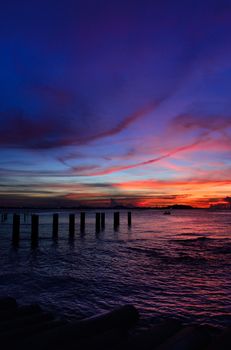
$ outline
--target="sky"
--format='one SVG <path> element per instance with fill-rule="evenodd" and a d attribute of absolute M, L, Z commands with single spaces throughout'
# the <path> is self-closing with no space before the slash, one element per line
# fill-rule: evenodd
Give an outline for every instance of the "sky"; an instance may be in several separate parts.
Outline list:
<path fill-rule="evenodd" d="M 9 0 L 0 2 L 0 206 L 76 206 L 81 205 L 100 206 L 123 205 L 146 207 L 185 204 L 202 207 L 230 201 L 231 189 L 231 0 L 181 0 L 170 1 L 164 0 L 64 0 Z"/>

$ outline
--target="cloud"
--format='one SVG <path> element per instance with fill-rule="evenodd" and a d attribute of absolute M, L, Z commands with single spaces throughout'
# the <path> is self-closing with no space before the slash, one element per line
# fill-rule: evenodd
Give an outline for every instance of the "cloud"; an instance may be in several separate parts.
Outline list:
<path fill-rule="evenodd" d="M 183 133 L 198 130 L 201 132 L 202 130 L 215 131 L 220 131 L 227 130 L 225 129 L 231 127 L 231 116 L 213 115 L 200 115 L 185 113 L 186 114 L 182 114 L 178 115 L 171 120 L 168 131 L 170 132 L 171 131 L 175 133 Z"/>
<path fill-rule="evenodd" d="M 0 131 L 0 145 L 4 147 L 36 149 L 38 148 L 43 149 L 54 147 L 64 143 L 65 145 L 65 138 L 69 133 L 71 129 L 71 125 L 64 123 L 62 118 L 53 116 L 41 117 L 34 118 L 27 115 L 21 110 L 11 110 L 9 111 L 0 113 L 0 121 L 2 121 L 2 125 Z"/>
<path fill-rule="evenodd" d="M 148 190 L 153 189 L 166 188 L 171 187 L 169 188 L 177 187 L 182 188 L 185 186 L 197 187 L 200 188 L 200 186 L 207 186 L 211 187 L 216 186 L 224 186 L 231 185 L 231 180 L 229 179 L 222 179 L 216 178 L 218 179 L 202 178 L 187 178 L 187 179 L 165 180 L 147 180 L 135 181 L 121 182 L 117 184 L 115 184 L 115 187 L 126 190 L 126 189 L 131 190 L 139 189 Z"/>
<path fill-rule="evenodd" d="M 12 110 L 0 113 L 0 121 L 2 121 L 2 125 L 0 131 L 0 145 L 6 147 L 17 147 L 29 149 L 49 149 L 59 147 L 74 145 L 82 145 L 87 144 L 93 141 L 117 135 L 137 120 L 142 118 L 160 105 L 161 101 L 152 102 L 128 115 L 120 121 L 108 128 L 101 130 L 99 129 L 103 127 L 98 125 L 96 116 L 94 121 L 95 131 L 88 130 L 81 118 L 66 118 L 63 116 L 56 116 L 46 115 L 34 117 L 27 115 L 21 110 Z"/>
<path fill-rule="evenodd" d="M 55 208 L 62 206 L 78 206 L 79 204 L 77 200 L 74 202 L 64 196 L 54 196 L 50 197 L 45 195 L 44 196 L 38 195 L 40 196 L 29 196 L 21 194 L 12 194 L 8 193 L 10 194 L 0 194 L 1 207 L 34 207 L 50 207 Z"/>
<path fill-rule="evenodd" d="M 135 164 L 125 165 L 112 166 L 105 168 L 97 169 L 97 166 L 95 170 L 95 171 L 88 173 L 84 173 L 84 176 L 99 176 L 106 175 L 114 173 L 128 170 L 136 168 L 141 167 L 159 162 L 167 158 L 169 158 L 181 152 L 183 152 L 191 150 L 195 148 L 196 146 L 205 141 L 200 139 L 195 141 L 194 142 L 183 146 L 177 147 L 157 157 L 140 162 L 134 163 Z M 70 167 L 72 172 L 75 173 L 75 167 Z M 78 175 L 77 172 L 76 175 Z"/>
<path fill-rule="evenodd" d="M 68 153 L 57 157 L 59 161 L 67 166 L 67 170 L 53 171 L 38 171 L 36 175 L 41 176 L 101 176 L 137 168 L 142 167 L 166 160 L 177 155 L 195 151 L 204 150 L 209 151 L 210 149 L 225 151 L 230 149 L 231 145 L 231 138 L 227 131 L 231 125 L 231 118 L 219 116 L 202 116 L 187 114 L 181 114 L 172 119 L 161 137 L 167 141 L 163 144 L 164 150 L 159 149 L 160 155 L 146 160 L 129 164 L 117 164 L 105 167 L 104 164 L 76 165 L 73 166 L 68 164 L 68 160 L 77 159 L 84 159 L 85 155 L 77 151 Z M 16 134 L 16 130 L 12 133 L 6 132 L 7 127 L 0 131 L 0 137 L 3 133 L 0 143 L 5 142 L 4 137 L 8 138 L 11 137 L 15 141 L 27 143 L 31 146 L 35 139 L 41 137 L 41 147 L 49 146 L 44 141 L 44 135 L 52 134 L 52 127 L 51 122 L 52 118 L 45 123 L 36 125 L 37 121 L 28 121 L 23 115 L 19 114 L 17 119 L 15 125 L 20 132 Z M 152 103 L 133 113 L 109 130 L 94 135 L 95 139 L 104 137 L 118 133 L 139 118 L 141 118 L 158 106 L 160 102 Z M 58 120 L 55 126 L 57 139 L 58 129 L 62 133 L 71 133 L 74 131 L 65 130 L 65 126 L 63 127 L 61 121 Z M 24 170 L 15 170 L 15 174 L 22 176 L 30 174 L 35 176 L 36 172 Z M 188 133 L 192 133 L 192 140 L 182 145 L 171 146 L 171 144 L 185 142 L 184 139 Z M 126 152 L 128 162 L 130 157 L 135 158 L 137 152 L 137 157 L 139 150 L 135 151 L 133 147 L 132 152 Z M 13 170 L 1 168 L 0 171 L 2 175 L 14 173 Z M 77 134 L 74 142 L 80 142 Z M 11 114 L 7 121 L 13 122 Z M 85 143 L 89 137 L 85 135 Z M 71 143 L 69 138 L 67 144 Z M 53 138 L 53 147 L 55 143 Z M 60 139 L 58 143 L 60 146 Z"/>

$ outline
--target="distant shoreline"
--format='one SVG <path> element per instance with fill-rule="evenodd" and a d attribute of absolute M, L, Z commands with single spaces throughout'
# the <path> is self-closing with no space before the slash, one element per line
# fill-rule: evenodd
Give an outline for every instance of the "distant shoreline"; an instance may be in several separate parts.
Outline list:
<path fill-rule="evenodd" d="M 153 207 L 127 207 L 123 206 L 109 207 L 89 207 L 85 206 L 79 207 L 52 207 L 28 206 L 22 207 L 18 206 L 12 207 L 14 206 L 6 207 L 1 207 L 0 205 L 0 210 L 30 210 L 62 210 L 66 211 L 75 210 L 81 211 L 86 210 L 211 210 L 211 208 L 207 208 L 195 207 L 180 205 L 172 205 L 174 206 Z"/>

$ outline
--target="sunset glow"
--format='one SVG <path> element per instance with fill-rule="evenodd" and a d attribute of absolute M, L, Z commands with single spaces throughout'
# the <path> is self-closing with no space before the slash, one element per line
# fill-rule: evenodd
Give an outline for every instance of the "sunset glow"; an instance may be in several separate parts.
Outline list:
<path fill-rule="evenodd" d="M 0 4 L 1 22 L 1 46 L 0 69 L 1 80 L 0 133 L 0 206 L 110 206 L 114 204 L 131 206 L 150 207 L 183 204 L 201 207 L 230 203 L 231 189 L 231 25 L 231 7 L 224 1 L 143 1 L 65 1 L 58 4 L 54 1 L 25 1 L 24 7 L 19 0 L 13 0 Z"/>

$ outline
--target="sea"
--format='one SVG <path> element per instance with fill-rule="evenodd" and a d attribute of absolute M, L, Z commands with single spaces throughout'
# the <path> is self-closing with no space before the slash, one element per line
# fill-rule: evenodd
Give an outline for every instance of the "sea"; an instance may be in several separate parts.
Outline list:
<path fill-rule="evenodd" d="M 120 226 L 115 230 L 113 224 L 113 210 L 105 210 L 105 228 L 97 233 L 95 229 L 95 210 L 86 210 L 86 225 L 85 232 L 80 232 L 79 211 L 55 210 L 59 215 L 59 228 L 58 237 L 52 239 L 52 216 L 54 212 L 46 210 L 34 210 L 39 216 L 39 238 L 37 246 L 31 244 L 31 211 L 14 210 L 8 213 L 7 219 L 0 223 L 0 296 L 11 296 L 16 298 L 19 304 L 37 303 L 69 320 L 87 317 L 110 310 L 120 305 L 132 304 L 137 307 L 142 317 L 148 323 L 168 318 L 176 318 L 186 323 L 196 323 L 222 327 L 231 323 L 231 211 L 191 210 L 173 210 L 171 215 L 163 215 L 163 210 L 132 210 L 132 226 L 128 227 L 126 210 L 120 210 Z M 20 213 L 21 221 L 19 245 L 14 246 L 12 242 L 12 219 L 14 211 Z M 69 237 L 69 213 L 75 213 L 75 236 Z"/>

